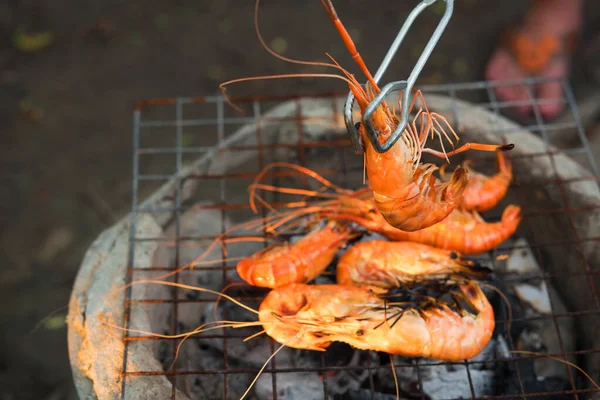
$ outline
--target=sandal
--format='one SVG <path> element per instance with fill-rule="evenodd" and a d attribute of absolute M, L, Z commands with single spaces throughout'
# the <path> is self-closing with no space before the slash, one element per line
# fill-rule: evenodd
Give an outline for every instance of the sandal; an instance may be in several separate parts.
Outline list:
<path fill-rule="evenodd" d="M 581 10 L 582 0 L 544 0 L 544 4 L 539 0 L 532 0 L 534 4 L 518 25 L 507 30 L 501 38 L 500 43 L 487 63 L 485 75 L 487 80 L 518 80 L 528 77 L 566 78 L 571 75 L 573 57 L 582 26 Z M 561 79 L 556 79 L 552 81 L 540 81 L 531 88 L 526 83 L 498 85 L 494 88 L 497 98 L 501 101 L 508 101 L 516 103 L 506 110 L 510 113 L 515 112 L 515 118 L 530 117 L 533 105 L 532 96 L 541 101 L 536 101 L 536 107 L 544 120 L 554 120 L 564 109 L 564 95 Z"/>

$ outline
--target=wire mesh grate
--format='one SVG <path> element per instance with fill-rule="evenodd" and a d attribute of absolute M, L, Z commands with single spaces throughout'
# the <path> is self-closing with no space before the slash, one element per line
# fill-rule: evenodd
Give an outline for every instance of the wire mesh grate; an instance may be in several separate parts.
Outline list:
<path fill-rule="evenodd" d="M 256 218 L 247 201 L 246 189 L 261 169 L 271 161 L 282 159 L 312 168 L 310 161 L 315 152 L 327 151 L 333 161 L 314 170 L 344 187 L 361 184 L 353 178 L 361 176 L 361 160 L 356 161 L 349 138 L 332 130 L 319 140 L 308 138 L 304 126 L 307 119 L 300 96 L 232 98 L 233 103 L 247 111 L 244 115 L 236 114 L 222 97 L 158 99 L 141 103 L 134 113 L 133 140 L 133 190 L 128 279 L 165 274 L 184 265 L 181 254 L 220 235 L 226 240 L 226 221 Z M 533 85 L 545 79 L 533 79 L 505 82 L 479 82 L 430 86 L 421 88 L 425 95 L 434 94 L 471 101 L 497 115 L 524 104 L 532 106 L 533 118 L 521 126 L 538 136 L 544 143 L 544 151 L 517 155 L 528 160 L 546 156 L 554 168 L 556 155 L 565 154 L 582 164 L 591 174 L 564 179 L 554 170 L 549 179 L 533 181 L 522 180 L 516 173 L 510 190 L 524 210 L 523 231 L 535 231 L 543 218 L 555 218 L 563 222 L 564 235 L 559 239 L 535 241 L 530 239 L 528 244 L 537 259 L 548 258 L 547 250 L 576 249 L 579 271 L 547 272 L 533 276 L 502 275 L 503 283 L 547 282 L 550 286 L 560 281 L 577 280 L 581 291 L 587 291 L 591 301 L 586 309 L 555 310 L 547 315 L 527 315 L 509 320 L 506 309 L 496 315 L 498 325 L 510 326 L 548 319 L 554 327 L 560 351 L 554 357 L 580 359 L 587 355 L 600 352 L 600 348 L 579 343 L 577 349 L 569 350 L 563 341 L 562 321 L 570 320 L 580 324 L 588 319 L 600 317 L 600 299 L 595 282 L 600 275 L 599 267 L 590 265 L 585 256 L 585 246 L 600 241 L 600 237 L 582 234 L 574 220 L 576 213 L 600 213 L 600 203 L 580 204 L 569 197 L 565 188 L 572 185 L 591 184 L 598 190 L 599 174 L 579 117 L 572 90 L 566 81 L 559 81 L 565 91 L 561 99 L 536 99 Z M 139 370 L 128 361 L 138 342 L 156 342 L 156 354 L 170 354 L 167 359 L 175 359 L 181 339 L 168 339 L 133 333 L 123 334 L 124 350 L 122 398 L 126 398 L 129 379 L 166 377 L 173 383 L 171 397 L 175 400 L 177 388 L 189 388 L 199 376 L 217 376 L 222 398 L 234 398 L 239 376 L 255 377 L 261 367 L 249 367 L 238 361 L 237 349 L 246 335 L 227 328 L 219 333 L 208 332 L 190 337 L 183 346 L 204 340 L 218 340 L 221 362 L 205 369 L 191 368 L 176 364 L 153 370 Z M 584 398 L 595 390 L 587 388 L 575 369 L 567 366 L 568 387 L 546 392 L 532 391 L 521 377 L 520 361 L 542 359 L 533 355 L 515 355 L 483 361 L 469 360 L 458 363 L 442 363 L 425 359 L 393 361 L 396 369 L 409 368 L 415 371 L 418 391 L 423 391 L 426 368 L 442 365 L 464 366 L 471 399 L 480 397 L 472 373 L 482 363 L 509 364 L 518 386 L 517 393 L 487 395 L 486 398 L 523 398 L 561 395 L 565 398 Z M 329 391 L 333 377 L 343 371 L 358 374 L 364 371 L 368 376 L 361 388 L 372 400 L 378 390 L 375 372 L 390 367 L 380 365 L 369 351 L 358 362 L 342 364 L 325 354 L 316 355 L 318 362 L 310 366 L 278 365 L 278 357 L 273 358 L 262 374 L 269 374 L 273 399 L 282 395 L 278 376 L 316 372 L 319 378 L 317 398 L 334 398 Z M 217 297 L 176 289 L 156 298 L 137 298 L 130 287 L 125 298 L 125 327 L 131 328 L 131 319 L 138 313 L 167 315 L 169 328 L 164 335 L 177 335 L 185 332 L 179 318 L 202 304 L 211 304 Z M 218 233 L 189 235 L 183 232 L 184 213 L 191 210 L 215 214 L 220 221 Z M 223 171 L 213 168 L 201 173 L 184 172 L 200 157 L 213 153 L 216 159 L 233 159 L 249 152 L 253 154 L 252 161 Z M 162 242 L 172 250 L 174 264 L 140 265 L 135 261 L 142 243 Z M 138 236 L 136 226 L 139 215 L 172 215 L 172 234 L 159 236 Z M 226 261 L 229 244 L 220 249 L 222 261 L 217 265 L 200 265 L 188 273 L 219 273 L 222 283 L 230 283 L 235 273 L 235 262 Z M 174 197 L 159 207 L 140 206 L 140 200 L 151 193 L 155 186 L 170 180 L 177 182 Z M 335 128 L 343 126 L 340 104 L 347 93 L 328 93 L 312 96 L 331 105 L 323 114 Z M 526 85 L 529 96 L 527 102 L 499 102 L 495 96 L 494 86 Z M 550 102 L 566 103 L 566 117 L 554 123 L 543 120 L 539 107 Z M 277 142 L 268 143 L 262 135 L 266 125 L 280 123 L 287 129 Z M 506 254 L 519 248 L 510 241 L 482 257 L 495 267 L 499 254 Z M 237 143 L 234 132 L 247 125 L 254 125 L 255 137 L 251 143 Z M 263 112 L 284 103 L 294 105 L 295 110 L 285 117 L 266 117 Z M 532 187 L 555 193 L 555 203 L 539 203 L 531 197 Z M 263 297 L 242 291 L 235 297 L 241 301 L 257 304 Z M 276 185 L 282 180 L 294 178 L 282 173 L 271 172 L 269 184 Z M 570 129 L 576 132 L 576 138 L 566 145 L 561 141 L 560 133 Z M 199 194 L 185 199 L 185 184 L 194 181 Z M 267 337 L 252 339 L 269 341 L 269 352 L 274 352 L 279 345 Z M 275 206 L 286 202 L 274 193 L 268 201 Z M 502 135 L 505 129 L 489 125 L 487 132 Z M 507 347 L 513 351 L 519 346 L 507 335 Z M 460 117 L 453 106 L 454 122 L 460 127 Z M 178 273 L 171 277 L 173 282 L 181 281 Z M 267 207 L 260 207 L 262 216 L 266 215 Z"/>

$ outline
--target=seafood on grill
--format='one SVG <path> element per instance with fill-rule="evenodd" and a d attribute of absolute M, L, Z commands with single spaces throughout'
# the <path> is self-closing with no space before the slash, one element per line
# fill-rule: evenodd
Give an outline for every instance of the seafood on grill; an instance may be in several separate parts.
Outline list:
<path fill-rule="evenodd" d="M 346 225 L 330 220 L 324 227 L 312 230 L 309 234 L 292 244 L 286 243 L 282 245 L 268 247 L 238 262 L 236 269 L 240 277 L 249 284 L 260 287 L 273 288 L 291 283 L 306 283 L 312 280 L 322 273 L 332 261 L 338 252 L 353 236 L 353 231 Z"/>
<path fill-rule="evenodd" d="M 356 244 L 343 254 L 337 263 L 337 283 L 342 285 L 373 286 L 390 289 L 423 280 L 440 279 L 447 279 L 453 276 L 467 277 L 473 279 L 482 279 L 491 274 L 491 270 L 463 257 L 457 253 L 414 242 L 393 242 L 382 240 L 374 240 Z"/>
<path fill-rule="evenodd" d="M 378 208 L 373 196 L 371 187 L 367 187 L 354 191 L 343 189 L 312 171 L 305 171 L 305 167 L 300 167 L 285 163 L 279 163 L 281 167 L 291 168 L 315 179 L 323 185 L 320 190 L 301 190 L 292 188 L 270 187 L 256 182 L 251 185 L 251 204 L 254 197 L 261 197 L 256 193 L 256 189 L 289 193 L 298 192 L 322 200 L 309 203 L 305 201 L 296 202 L 301 209 L 309 209 L 324 218 L 332 220 L 354 222 L 369 230 L 380 234 L 392 241 L 410 241 L 464 254 L 476 254 L 492 250 L 514 234 L 522 219 L 521 208 L 516 205 L 508 205 L 504 210 L 499 222 L 488 222 L 475 210 L 466 210 L 463 206 L 459 206 L 452 210 L 448 216 L 430 227 L 411 232 L 405 231 L 390 225 Z M 327 193 L 325 189 L 332 189 L 335 193 Z M 265 169 L 274 167 L 268 166 Z"/>
<path fill-rule="evenodd" d="M 512 144 L 502 146 L 476 143 L 468 143 L 448 153 L 444 149 L 442 139 L 446 139 L 454 148 L 455 144 L 446 132 L 447 127 L 458 142 L 459 137 L 443 116 L 428 110 L 421 92 L 418 90 L 409 108 L 411 113 L 418 97 L 422 100 L 424 108 L 419 110 L 398 141 L 387 151 L 383 153 L 377 152 L 367 135 L 364 125 L 356 124 L 365 150 L 365 165 L 376 207 L 388 223 L 394 227 L 409 232 L 420 230 L 431 226 L 443 220 L 460 204 L 469 180 L 467 170 L 458 166 L 447 182 L 440 182 L 432 175 L 439 168 L 433 164 L 421 164 L 422 153 L 428 153 L 447 160 L 449 156 L 464 152 L 470 149 L 484 151 L 509 150 L 513 148 Z M 346 30 L 343 26 L 330 0 L 322 0 L 323 4 L 346 46 L 368 81 L 364 89 L 354 76 L 346 72 L 349 81 L 349 87 L 356 99 L 362 114 L 380 91 Z M 382 143 L 388 139 L 398 126 L 399 119 L 384 101 L 374 112 L 372 116 L 373 127 L 378 133 L 378 140 Z M 429 134 L 438 137 L 442 146 L 442 152 L 426 147 Z"/>
<path fill-rule="evenodd" d="M 503 212 L 500 221 L 491 223 L 485 221 L 477 211 L 468 211 L 461 208 L 454 209 L 447 218 L 430 227 L 414 232 L 408 232 L 397 229 L 387 223 L 372 200 L 356 197 L 347 197 L 343 199 L 345 206 L 341 207 L 325 207 L 322 212 L 327 214 L 328 218 L 355 222 L 372 231 L 380 234 L 393 241 L 411 241 L 465 254 L 476 254 L 492 250 L 514 234 L 522 218 L 520 206 L 508 205 Z"/>
<path fill-rule="evenodd" d="M 484 212 L 495 207 L 506 194 L 513 177 L 512 172 L 512 165 L 502 151 L 496 151 L 496 157 L 498 172 L 491 176 L 488 176 L 478 172 L 471 168 L 471 161 L 465 161 L 462 165 L 468 172 L 468 183 L 463 193 L 462 207 L 466 210 L 474 210 L 480 212 Z M 443 180 L 444 174 L 444 166 L 440 170 L 440 175 Z"/>
<path fill-rule="evenodd" d="M 401 290 L 397 293 L 377 294 L 366 288 L 355 286 L 290 284 L 274 289 L 268 294 L 259 307 L 259 321 L 263 323 L 266 334 L 281 344 L 294 348 L 324 351 L 334 342 L 344 342 L 355 348 L 411 357 L 424 357 L 446 361 L 459 361 L 475 357 L 490 341 L 495 325 L 494 311 L 486 296 L 475 281 L 466 280 L 452 283 L 422 282 L 412 290 Z M 450 292 L 455 303 L 446 304 L 437 297 Z"/>

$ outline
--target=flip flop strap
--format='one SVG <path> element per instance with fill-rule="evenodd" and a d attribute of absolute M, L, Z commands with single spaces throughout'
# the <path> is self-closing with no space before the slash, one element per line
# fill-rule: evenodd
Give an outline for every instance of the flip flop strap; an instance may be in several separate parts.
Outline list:
<path fill-rule="evenodd" d="M 554 57 L 560 56 L 566 53 L 571 53 L 575 43 L 576 35 L 574 34 L 568 35 L 564 38 L 560 38 L 554 35 L 547 34 L 537 38 L 530 37 L 516 32 L 511 32 L 508 36 L 507 48 L 512 52 L 519 67 L 527 73 L 531 75 L 535 75 L 541 73 Z"/>

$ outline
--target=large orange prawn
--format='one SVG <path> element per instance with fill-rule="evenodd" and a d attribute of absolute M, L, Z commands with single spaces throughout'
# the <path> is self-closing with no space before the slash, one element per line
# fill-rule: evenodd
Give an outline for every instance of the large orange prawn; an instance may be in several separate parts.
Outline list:
<path fill-rule="evenodd" d="M 512 149 L 513 144 L 502 146 L 486 144 L 468 143 L 450 152 L 444 151 L 443 138 L 455 146 L 442 125 L 443 122 L 458 142 L 459 138 L 443 116 L 429 111 L 424 103 L 423 95 L 418 91 L 410 107 L 411 112 L 417 99 L 423 100 L 424 110 L 418 111 L 412 123 L 407 126 L 404 133 L 391 149 L 384 153 L 378 153 L 369 141 L 363 126 L 358 127 L 365 149 L 365 165 L 376 205 L 388 223 L 399 229 L 406 231 L 414 231 L 431 226 L 447 217 L 458 204 L 462 203 L 462 196 L 468 181 L 466 170 L 459 166 L 453 173 L 448 182 L 439 182 L 432 174 L 439 168 L 432 164 L 420 164 L 422 153 L 428 153 L 448 161 L 448 157 L 471 149 L 484 151 L 507 150 Z M 334 78 L 345 80 L 357 100 L 362 113 L 380 90 L 357 50 L 351 38 L 338 17 L 331 0 L 321 0 L 323 5 L 353 58 L 368 80 L 364 89 L 356 78 L 334 61 L 334 63 L 313 62 L 296 60 L 281 56 L 268 47 L 260 34 L 258 27 L 258 0 L 255 9 L 255 26 L 257 35 L 264 48 L 275 57 L 288 62 L 306 65 L 332 67 L 341 71 L 344 75 L 318 73 L 306 74 L 288 74 L 242 78 L 235 79 L 222 83 L 220 87 L 229 102 L 224 86 L 234 83 L 255 80 L 306 77 Z M 383 102 L 372 115 L 373 126 L 379 131 L 379 141 L 385 141 L 392 133 L 400 122 L 394 112 Z M 442 146 L 442 152 L 425 147 L 429 134 L 438 137 Z M 419 122 L 421 129 L 416 129 Z"/>
<path fill-rule="evenodd" d="M 264 171 L 277 166 L 286 167 L 303 173 L 320 182 L 324 188 L 332 189 L 335 193 L 328 193 L 323 190 L 307 190 L 292 188 L 272 187 L 258 183 L 259 179 L 250 186 L 251 198 L 251 205 L 258 199 L 265 202 L 256 192 L 258 188 L 269 191 L 302 194 L 309 196 L 322 198 L 326 200 L 310 202 L 310 209 L 325 219 L 354 222 L 371 231 L 376 232 L 393 241 L 410 241 L 464 254 L 476 254 L 492 250 L 514 234 L 522 219 L 521 208 L 515 205 L 510 205 L 506 207 L 499 222 L 490 223 L 485 221 L 477 211 L 473 210 L 469 211 L 460 206 L 455 208 L 446 218 L 432 226 L 413 232 L 409 232 L 398 229 L 388 223 L 377 207 L 372 197 L 372 190 L 368 187 L 353 191 L 345 190 L 340 188 L 315 172 L 302 167 L 287 163 L 278 163 L 264 167 Z M 298 202 L 297 206 L 306 206 L 308 202 Z"/>
<path fill-rule="evenodd" d="M 453 276 L 461 276 L 476 279 L 483 278 L 490 274 L 491 270 L 463 257 L 457 253 L 414 242 L 393 242 L 382 240 L 375 240 L 357 244 L 344 253 L 339 259 L 336 269 L 338 284 L 359 286 L 370 285 L 389 289 L 402 286 L 424 279 L 447 279 Z"/>
<path fill-rule="evenodd" d="M 329 221 L 324 228 L 314 230 L 293 244 L 287 244 L 276 246 L 271 246 L 240 261 L 236 268 L 238 273 L 243 280 L 252 285 L 262 287 L 273 288 L 285 285 L 289 283 L 308 283 L 323 272 L 332 261 L 337 253 L 347 242 L 352 236 L 352 230 L 334 221 Z"/>
<path fill-rule="evenodd" d="M 429 111 L 426 106 L 422 93 L 418 91 L 409 108 L 412 112 L 416 100 L 420 97 L 425 108 L 417 113 L 412 124 L 408 124 L 403 136 L 385 153 L 377 152 L 370 141 L 363 125 L 358 126 L 365 151 L 366 169 L 376 206 L 387 222 L 396 228 L 406 231 L 415 231 L 429 227 L 443 220 L 461 203 L 463 194 L 468 182 L 468 174 L 464 168 L 458 167 L 447 182 L 439 183 L 432 173 L 439 168 L 432 164 L 420 164 L 421 153 L 428 153 L 443 158 L 472 149 L 486 151 L 507 150 L 512 149 L 513 145 L 502 146 L 473 143 L 468 143 L 453 151 L 447 152 L 442 148 L 441 152 L 425 147 L 429 134 L 437 135 L 442 143 L 444 138 L 454 145 L 440 121 L 448 127 L 458 142 L 459 138 L 443 116 Z M 331 19 L 356 63 L 369 80 L 364 90 L 353 76 L 346 72 L 349 82 L 349 88 L 353 92 L 362 114 L 380 90 L 359 54 L 348 33 L 342 24 L 330 0 L 321 0 Z M 379 132 L 378 137 L 381 143 L 388 139 L 398 125 L 399 119 L 384 101 L 372 115 L 373 127 Z M 420 130 L 418 130 L 415 121 L 420 121 Z"/>
<path fill-rule="evenodd" d="M 425 357 L 447 361 L 460 361 L 474 357 L 485 347 L 491 338 L 495 325 L 495 319 L 493 309 L 485 295 L 474 280 L 455 284 L 442 284 L 439 290 L 440 295 L 450 292 L 455 303 L 447 304 L 428 294 L 420 294 L 414 291 L 391 295 L 377 295 L 365 288 L 355 286 L 290 284 L 272 290 L 260 305 L 259 316 L 267 335 L 280 343 L 293 348 L 323 351 L 334 342 L 344 342 L 358 349 L 378 351 L 411 357 Z M 463 306 L 462 301 L 476 312 L 471 313 Z M 436 286 L 432 284 L 427 288 L 429 293 Z"/>
<path fill-rule="evenodd" d="M 394 241 L 409 241 L 421 243 L 464 254 L 476 254 L 492 250 L 511 236 L 516 230 L 522 218 L 520 206 L 510 205 L 506 207 L 499 222 L 489 223 L 482 218 L 477 211 L 467 211 L 461 208 L 454 209 L 447 218 L 430 227 L 414 232 L 403 231 L 388 224 L 372 200 L 364 198 L 364 193 L 363 198 L 359 196 L 342 198 L 342 202 L 346 204 L 324 207 L 321 212 L 326 214 L 328 218 L 355 222 Z"/>

